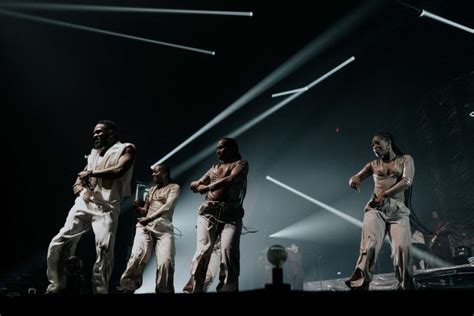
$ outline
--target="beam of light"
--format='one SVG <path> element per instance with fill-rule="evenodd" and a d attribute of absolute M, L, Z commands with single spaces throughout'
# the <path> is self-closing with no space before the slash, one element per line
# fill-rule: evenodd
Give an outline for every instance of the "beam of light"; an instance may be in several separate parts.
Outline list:
<path fill-rule="evenodd" d="M 307 87 L 303 87 L 303 88 L 296 89 L 282 92 L 278 93 L 272 94 L 272 98 L 282 96 L 284 95 L 291 94 L 302 91 L 307 91 L 308 89 Z"/>
<path fill-rule="evenodd" d="M 251 120 L 239 128 L 230 133 L 227 137 L 235 138 L 239 136 L 281 108 L 304 93 L 336 72 L 350 63 L 355 60 L 354 55 L 333 69 L 317 79 L 312 82 L 308 85 L 302 90 L 291 95 L 272 107 Z M 215 145 L 209 145 L 204 149 L 175 168 L 174 174 L 178 176 L 185 171 L 193 166 L 213 152 L 215 148 Z M 154 168 L 154 166 L 160 164 L 163 159 L 154 164 L 151 168 Z"/>
<path fill-rule="evenodd" d="M 360 228 L 364 227 L 363 226 L 363 222 L 352 217 L 332 207 L 309 196 L 279 181 L 267 175 L 265 179 L 287 190 L 328 211 L 354 225 Z M 428 252 L 412 247 L 412 253 L 417 256 L 422 258 L 425 260 L 433 262 L 437 266 L 445 267 L 450 265 L 446 262 Z M 274 238 L 278 238 L 283 236 L 282 234 L 285 229 L 283 229 L 269 236 L 269 237 Z M 387 235 L 384 240 L 384 242 L 391 243 Z"/>
<path fill-rule="evenodd" d="M 66 4 L 44 3 L 31 3 L 27 2 L 19 3 L 13 3 L 10 2 L 6 3 L 0 3 L 0 7 L 5 7 L 19 9 L 27 9 L 53 11 L 69 11 L 112 12 L 135 13 L 156 13 L 179 14 L 215 15 L 253 17 L 253 12 L 237 11 L 226 11 L 204 10 L 190 10 L 172 9 L 152 8 L 130 7 L 107 6 L 87 5 Z"/>
<path fill-rule="evenodd" d="M 85 26 L 41 17 L 32 15 L 25 14 L 7 10 L 0 9 L 0 14 L 2 14 L 13 17 L 32 21 L 60 26 L 75 29 L 87 31 L 102 34 L 114 36 L 128 39 L 150 43 L 181 49 L 211 55 L 215 55 L 214 51 L 205 50 L 176 44 L 139 37 L 134 36 L 121 33 L 113 32 L 101 29 L 89 27 Z"/>
<path fill-rule="evenodd" d="M 267 175 L 265 179 L 297 195 L 318 206 L 325 209 L 330 212 L 339 217 L 357 226 L 358 227 L 362 228 L 362 221 L 361 221 L 338 210 L 307 195 L 285 184 Z"/>
<path fill-rule="evenodd" d="M 297 98 L 304 93 L 330 76 L 356 59 L 353 56 L 348 59 L 322 76 L 312 82 L 300 91 L 293 94 L 251 120 L 239 128 L 229 134 L 230 137 L 235 138 L 239 136 L 272 114 L 277 111 L 290 102 Z"/>
<path fill-rule="evenodd" d="M 472 28 L 470 28 L 460 24 L 444 18 L 434 14 L 422 9 L 421 12 L 420 17 L 422 17 L 424 16 L 438 21 L 452 26 L 468 32 L 472 34 L 474 33 L 474 29 Z"/>
<path fill-rule="evenodd" d="M 388 3 L 388 1 L 376 1 L 372 2 L 368 2 L 344 17 L 333 26 L 312 41 L 301 50 L 290 58 L 243 95 L 191 136 L 165 156 L 150 167 L 152 168 L 158 164 L 162 163 L 171 157 L 184 147 L 201 135 L 247 104 L 266 90 L 287 76 L 292 72 L 308 61 L 316 56 L 359 25 L 363 20 L 384 3 Z"/>

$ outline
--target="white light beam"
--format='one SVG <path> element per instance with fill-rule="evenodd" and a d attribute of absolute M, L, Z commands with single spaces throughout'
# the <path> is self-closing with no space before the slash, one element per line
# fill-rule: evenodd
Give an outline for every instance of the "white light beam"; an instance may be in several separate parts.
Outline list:
<path fill-rule="evenodd" d="M 253 17 L 253 12 L 241 11 L 227 11 L 205 10 L 190 10 L 174 9 L 152 8 L 130 7 L 107 6 L 87 5 L 66 4 L 44 3 L 32 3 L 28 2 L 18 3 L 13 3 L 10 2 L 6 3 L 0 3 L 0 7 L 5 7 L 19 9 L 45 10 L 48 11 L 84 11 L 107 12 L 137 13 L 156 13 L 179 14 L 215 15 Z"/>
<path fill-rule="evenodd" d="M 229 136 L 233 138 L 237 137 L 278 110 L 304 93 L 327 78 L 336 72 L 350 63 L 355 60 L 354 55 L 333 69 L 317 79 L 312 82 L 300 91 L 295 93 L 284 99 L 284 100 L 270 108 L 236 130 L 232 132 Z"/>
<path fill-rule="evenodd" d="M 314 81 L 307 86 L 307 89 L 293 94 L 243 125 L 229 134 L 228 137 L 235 138 L 248 130 L 298 97 L 302 94 L 334 73 L 356 59 L 353 55 L 352 57 Z M 209 145 L 198 153 L 176 167 L 173 173 L 177 176 L 187 170 L 212 153 L 215 149 L 215 145 Z M 152 169 L 157 165 L 161 164 L 165 160 L 192 140 L 198 136 L 197 133 L 201 132 L 204 128 L 204 127 L 185 142 L 179 146 L 174 150 L 150 167 Z M 206 125 L 205 127 L 209 125 L 213 120 Z"/>
<path fill-rule="evenodd" d="M 32 21 L 60 26 L 75 29 L 119 37 L 134 40 L 165 46 L 186 50 L 206 54 L 215 55 L 214 51 L 205 50 L 182 45 L 175 44 L 167 42 L 159 41 L 125 34 L 121 33 L 113 32 L 101 29 L 89 27 L 85 26 L 41 17 L 27 14 L 20 13 L 12 11 L 0 9 L 0 14 L 2 14 L 13 17 Z"/>
<path fill-rule="evenodd" d="M 323 208 L 337 216 L 358 227 L 362 228 L 364 223 L 332 207 L 309 196 L 279 181 L 267 175 L 265 179 L 309 201 L 314 204 L 319 206 Z M 429 260 L 438 266 L 445 267 L 450 264 L 433 255 L 428 252 L 412 247 L 411 251 L 415 255 L 425 259 Z M 384 239 L 385 242 L 390 243 L 390 240 L 387 235 Z M 278 232 L 268 236 L 271 237 L 277 237 Z"/>
<path fill-rule="evenodd" d="M 460 24 L 444 18 L 442 17 L 429 12 L 423 9 L 420 15 L 420 17 L 423 17 L 424 16 L 438 21 L 452 26 L 468 32 L 472 34 L 474 33 L 474 29 Z"/>
<path fill-rule="evenodd" d="M 239 128 L 227 135 L 229 137 L 235 138 L 242 134 L 258 123 L 301 95 L 308 90 L 334 73 L 354 60 L 356 59 L 353 55 L 352 57 L 342 63 L 324 75 L 317 79 L 307 86 L 308 89 L 295 93 L 286 98 L 274 106 L 262 113 Z M 178 176 L 185 171 L 212 153 L 216 149 L 214 144 L 206 147 L 197 154 L 193 156 L 175 168 L 174 174 Z M 183 147 L 193 139 L 197 137 L 197 133 L 199 133 L 207 126 L 217 118 L 216 118 L 199 131 L 184 143 L 179 146 L 169 154 L 150 167 L 153 169 L 156 165 L 160 164 L 170 156 Z"/>
<path fill-rule="evenodd" d="M 361 228 L 362 228 L 362 221 L 356 219 L 332 207 L 313 198 L 287 185 L 267 175 L 266 180 L 270 181 L 287 190 L 305 199 L 318 206 L 323 208 L 337 216 Z"/>
<path fill-rule="evenodd" d="M 272 98 L 282 96 L 284 95 L 296 93 L 302 91 L 307 91 L 308 89 L 307 87 L 303 87 L 303 88 L 296 89 L 282 92 L 278 93 L 272 94 Z"/>
<path fill-rule="evenodd" d="M 329 29 L 310 42 L 310 43 L 268 75 L 243 95 L 191 136 L 152 166 L 162 163 L 195 139 L 229 116 L 233 113 L 247 104 L 271 86 L 290 74 L 293 71 L 321 52 L 343 36 L 350 32 L 362 22 L 367 17 L 383 5 L 386 1 L 375 1 L 366 3 L 346 16 L 336 23 Z"/>

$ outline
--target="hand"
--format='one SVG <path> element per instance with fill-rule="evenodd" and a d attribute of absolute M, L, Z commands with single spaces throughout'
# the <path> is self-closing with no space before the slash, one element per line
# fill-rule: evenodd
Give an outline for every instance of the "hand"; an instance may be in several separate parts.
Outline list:
<path fill-rule="evenodd" d="M 136 212 L 137 212 L 139 217 L 143 217 L 147 215 L 147 208 L 139 206 L 142 204 L 142 201 L 134 201 L 133 205 L 135 208 Z"/>
<path fill-rule="evenodd" d="M 81 184 L 74 184 L 73 187 L 73 191 L 75 196 L 78 196 L 80 193 L 84 188 Z"/>
<path fill-rule="evenodd" d="M 383 193 L 378 195 L 374 194 L 370 202 L 369 201 L 369 206 L 375 208 L 381 205 L 385 196 Z"/>
<path fill-rule="evenodd" d="M 148 224 L 152 221 L 149 218 L 143 217 L 141 218 L 140 218 L 138 222 L 143 226 L 149 225 Z"/>
<path fill-rule="evenodd" d="M 82 180 L 85 180 L 91 176 L 92 172 L 91 170 L 86 170 L 88 171 L 82 171 L 78 173 L 78 177 Z"/>
<path fill-rule="evenodd" d="M 197 187 L 200 185 L 199 182 L 200 181 L 193 181 L 190 186 L 190 188 L 194 193 L 198 193 Z"/>
<path fill-rule="evenodd" d="M 209 191 L 210 191 L 208 185 L 200 184 L 196 189 L 196 191 L 200 193 L 201 194 L 203 194 Z"/>
<path fill-rule="evenodd" d="M 355 176 L 351 178 L 350 177 L 349 183 L 350 187 L 351 187 L 357 191 L 358 192 L 360 192 L 359 188 L 360 184 L 360 178 L 356 176 Z"/>
<path fill-rule="evenodd" d="M 136 200 L 133 202 L 133 206 L 138 210 L 140 207 L 141 209 L 142 201 L 139 200 Z"/>

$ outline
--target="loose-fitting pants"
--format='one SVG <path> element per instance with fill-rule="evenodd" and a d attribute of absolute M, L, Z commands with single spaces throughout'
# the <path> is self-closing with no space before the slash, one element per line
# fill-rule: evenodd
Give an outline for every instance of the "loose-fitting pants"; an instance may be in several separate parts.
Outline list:
<path fill-rule="evenodd" d="M 125 272 L 121 275 L 120 287 L 128 291 L 134 291 L 142 286 L 143 278 L 143 272 L 152 254 L 154 247 L 157 261 L 156 284 L 155 293 L 174 293 L 174 269 L 175 243 L 173 231 L 167 229 L 162 232 L 156 231 L 151 231 L 140 225 L 137 225 L 136 232 L 132 249 L 132 253 L 127 265 Z"/>
<path fill-rule="evenodd" d="M 119 214 L 121 205 L 117 204 L 105 207 L 85 200 L 80 196 L 76 198 L 75 203 L 69 212 L 64 226 L 52 240 L 49 246 L 47 256 L 47 276 L 50 283 L 47 289 L 47 293 L 56 293 L 66 288 L 66 277 L 64 267 L 64 261 L 74 254 L 76 246 L 82 234 L 92 228 L 95 235 L 96 253 L 96 261 L 93 268 L 92 278 L 93 294 L 107 294 L 110 277 L 113 268 L 114 260 L 114 245 Z"/>
<path fill-rule="evenodd" d="M 208 267 L 216 241 L 220 236 L 220 264 L 219 283 L 217 287 L 217 292 L 230 292 L 239 290 L 240 259 L 240 238 L 242 226 L 241 220 L 236 222 L 229 223 L 216 221 L 215 217 L 207 214 L 198 215 L 197 228 L 197 249 L 192 264 L 191 278 L 192 288 L 191 293 L 204 292 L 205 288 L 206 275 L 208 271 Z M 184 292 L 189 292 L 189 289 L 185 286 Z"/>
<path fill-rule="evenodd" d="M 351 288 L 359 288 L 364 286 L 368 287 L 373 278 L 373 269 L 384 241 L 385 235 L 388 234 L 391 242 L 391 254 L 396 276 L 402 289 L 413 289 L 411 258 L 411 234 L 409 218 L 409 209 L 401 202 L 390 198 L 385 200 L 383 206 L 379 209 L 367 207 L 364 216 L 360 248 L 360 254 L 358 258 L 355 270 L 348 282 Z"/>

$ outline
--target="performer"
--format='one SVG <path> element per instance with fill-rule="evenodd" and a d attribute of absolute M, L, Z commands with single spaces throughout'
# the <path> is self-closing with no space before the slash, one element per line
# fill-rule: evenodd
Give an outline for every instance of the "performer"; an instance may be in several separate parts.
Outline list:
<path fill-rule="evenodd" d="M 174 228 L 172 222 L 173 213 L 180 193 L 180 189 L 179 185 L 173 182 L 170 175 L 170 168 L 164 165 L 157 165 L 152 170 L 152 174 L 155 184 L 150 190 L 145 203 L 144 207 L 140 207 L 139 202 L 135 201 L 134 205 L 141 217 L 136 226 L 136 232 L 131 254 L 125 271 L 121 277 L 119 290 L 128 293 L 132 293 L 142 285 L 144 268 L 150 259 L 154 246 L 156 250 L 157 269 L 155 293 L 174 293 L 174 263 L 175 251 Z"/>
<path fill-rule="evenodd" d="M 45 293 L 59 293 L 66 288 L 66 277 L 64 269 L 64 261 L 74 255 L 76 246 L 82 234 L 92 228 L 95 235 L 96 253 L 96 261 L 94 265 L 92 277 L 93 294 L 107 294 L 110 276 L 112 271 L 114 260 L 114 244 L 121 201 L 130 195 L 130 181 L 132 176 L 133 164 L 135 153 L 135 145 L 128 143 L 122 143 L 118 140 L 117 125 L 111 121 L 106 120 L 98 122 L 93 131 L 93 146 L 85 169 L 79 173 L 72 192 L 77 196 L 75 202 L 68 215 L 64 226 L 52 240 L 49 246 L 47 256 L 47 276 L 50 283 Z"/>
<path fill-rule="evenodd" d="M 196 193 L 206 194 L 206 198 L 198 210 L 197 233 L 197 247 L 192 264 L 192 290 L 189 291 L 189 283 L 182 291 L 189 292 L 203 292 L 209 263 L 216 242 L 220 237 L 220 246 L 221 256 L 218 292 L 239 291 L 240 255 L 240 238 L 242 227 L 242 218 L 245 212 L 242 205 L 246 190 L 247 175 L 249 166 L 247 161 L 242 159 L 236 141 L 230 138 L 222 138 L 217 145 L 217 157 L 222 163 L 212 166 L 202 178 L 191 183 L 191 190 Z"/>
<path fill-rule="evenodd" d="M 451 250 L 449 240 L 449 227 L 448 223 L 441 219 L 438 212 L 435 209 L 432 213 L 432 221 L 429 228 L 432 233 L 429 244 L 433 255 L 442 260 L 448 266 L 453 264 L 453 259 L 451 254 Z M 440 266 L 433 263 L 434 262 L 430 262 L 430 267 L 433 268 Z"/>
<path fill-rule="evenodd" d="M 372 174 L 374 181 L 374 190 L 372 198 L 365 207 L 359 257 L 357 261 L 355 270 L 350 278 L 346 283 L 353 290 L 368 290 L 373 277 L 373 269 L 386 235 L 390 237 L 392 252 L 392 258 L 395 269 L 395 274 L 401 289 L 413 289 L 412 270 L 410 259 L 411 234 L 409 216 L 410 210 L 406 205 L 408 201 L 406 194 L 413 182 L 415 169 L 414 162 L 410 155 L 406 155 L 397 148 L 391 135 L 386 132 L 380 132 L 373 137 L 372 144 L 373 151 L 378 158 L 366 164 L 363 169 L 350 179 L 349 185 L 358 191 L 361 182 Z"/>

